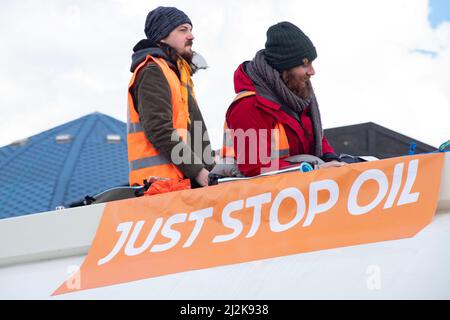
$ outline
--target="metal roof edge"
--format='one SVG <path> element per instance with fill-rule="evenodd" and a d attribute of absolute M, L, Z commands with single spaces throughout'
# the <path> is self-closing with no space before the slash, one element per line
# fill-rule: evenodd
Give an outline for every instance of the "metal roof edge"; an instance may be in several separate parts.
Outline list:
<path fill-rule="evenodd" d="M 375 132 L 385 135 L 389 137 L 398 139 L 405 143 L 416 142 L 417 146 L 425 149 L 430 149 L 437 150 L 437 147 L 428 144 L 420 141 L 417 139 L 410 137 L 398 132 L 378 124 L 373 122 L 366 122 L 362 123 L 344 126 L 328 128 L 324 131 L 336 131 L 334 130 L 343 131 L 361 128 L 366 128 Z"/>
<path fill-rule="evenodd" d="M 105 204 L 97 204 L 88 206 L 66 209 L 4 219 L 0 220 L 0 240 L 2 243 L 15 244 L 0 247 L 0 267 L 43 260 L 52 259 L 85 254 L 87 253 L 94 238 Z"/>

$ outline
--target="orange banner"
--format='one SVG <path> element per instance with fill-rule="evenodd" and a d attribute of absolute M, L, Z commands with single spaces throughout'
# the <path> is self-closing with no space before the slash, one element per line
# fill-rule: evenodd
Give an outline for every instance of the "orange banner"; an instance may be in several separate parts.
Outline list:
<path fill-rule="evenodd" d="M 239 263 L 312 251 L 374 242 L 412 237 L 431 222 L 436 209 L 444 154 L 426 154 L 353 164 L 342 167 L 317 170 L 305 173 L 293 172 L 225 183 L 200 189 L 182 191 L 107 203 L 91 249 L 79 271 L 60 286 L 52 295 L 55 295 L 186 271 Z"/>

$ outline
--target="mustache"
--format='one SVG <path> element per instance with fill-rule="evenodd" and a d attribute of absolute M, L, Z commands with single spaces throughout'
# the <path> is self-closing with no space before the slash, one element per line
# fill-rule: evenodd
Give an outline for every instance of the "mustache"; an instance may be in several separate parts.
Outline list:
<path fill-rule="evenodd" d="M 188 42 L 187 40 L 185 46 L 192 46 L 193 45 L 193 41 L 192 40 L 188 40 Z"/>

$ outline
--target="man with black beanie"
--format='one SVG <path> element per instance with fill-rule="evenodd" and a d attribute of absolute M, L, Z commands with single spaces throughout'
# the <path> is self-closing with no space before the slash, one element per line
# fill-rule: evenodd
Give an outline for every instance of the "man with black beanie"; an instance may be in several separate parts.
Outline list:
<path fill-rule="evenodd" d="M 192 22 L 185 13 L 175 7 L 158 7 L 147 14 L 144 31 L 147 38 L 138 42 L 133 49 L 132 62 L 130 70 L 133 74 L 129 85 L 128 96 L 128 122 L 127 131 L 128 155 L 130 170 L 130 185 L 141 185 L 152 177 L 183 180 L 190 179 L 193 187 L 207 185 L 209 172 L 213 166 L 214 162 L 206 126 L 196 100 L 191 77 L 198 67 L 192 62 L 194 55 L 192 48 L 194 37 L 192 33 Z"/>
<path fill-rule="evenodd" d="M 247 61 L 239 66 L 234 75 L 234 84 L 237 95 L 226 114 L 226 119 L 222 157 L 233 157 L 237 162 L 239 170 L 246 176 L 255 176 L 267 171 L 277 170 L 292 166 L 292 156 L 306 154 L 315 156 L 320 162 L 320 167 L 342 166 L 330 145 L 324 135 L 317 100 L 310 79 L 315 73 L 312 63 L 317 57 L 316 49 L 307 35 L 291 22 L 280 22 L 268 28 L 265 49 L 258 51 L 253 61 Z"/>

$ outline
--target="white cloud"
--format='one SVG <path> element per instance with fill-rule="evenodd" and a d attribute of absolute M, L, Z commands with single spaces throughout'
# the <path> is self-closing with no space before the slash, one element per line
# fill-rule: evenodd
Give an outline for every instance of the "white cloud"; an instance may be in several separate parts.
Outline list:
<path fill-rule="evenodd" d="M 274 23 L 285 20 L 295 23 L 309 35 L 318 50 L 318 58 L 315 63 L 316 73 L 313 79 L 320 105 L 325 128 L 372 121 L 435 146 L 450 137 L 448 122 L 450 113 L 450 23 L 444 23 L 432 30 L 428 21 L 428 0 L 366 1 L 324 1 L 274 0 L 220 1 L 195 0 L 190 2 L 180 1 L 117 0 L 109 1 L 7 0 L 0 3 L 0 38 L 2 42 L 0 53 L 0 111 L 3 119 L 0 128 L 0 146 L 37 133 L 94 111 L 99 111 L 125 121 L 126 109 L 126 92 L 130 74 L 128 70 L 132 46 L 144 36 L 143 27 L 147 11 L 159 5 L 177 6 L 189 15 L 194 25 L 194 48 L 206 58 L 211 68 L 195 75 L 196 93 L 210 132 L 214 149 L 220 146 L 225 112 L 234 95 L 232 80 L 234 71 L 241 62 L 252 58 L 257 50 L 264 47 L 266 29 Z M 436 52 L 436 57 L 419 53 L 416 49 Z"/>

